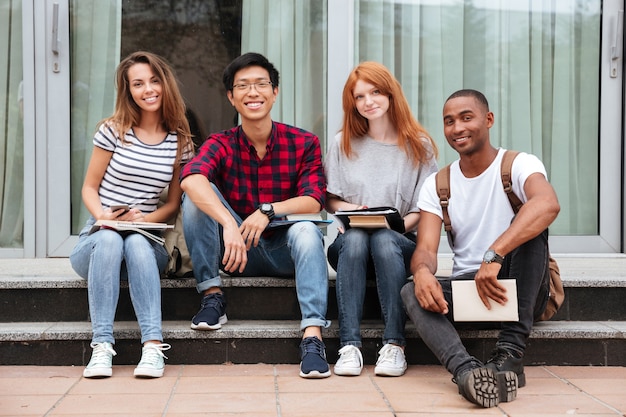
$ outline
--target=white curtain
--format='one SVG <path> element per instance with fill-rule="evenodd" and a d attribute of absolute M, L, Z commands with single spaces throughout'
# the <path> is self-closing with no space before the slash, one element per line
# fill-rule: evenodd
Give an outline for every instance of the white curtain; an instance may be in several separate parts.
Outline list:
<path fill-rule="evenodd" d="M 120 60 L 122 0 L 70 0 L 71 27 L 70 31 L 72 68 L 71 79 L 71 166 L 72 233 L 77 234 L 84 224 L 89 214 L 82 202 L 81 189 L 93 146 L 93 138 L 97 123 L 104 118 L 110 116 L 114 110 L 115 94 L 115 69 Z"/>
<path fill-rule="evenodd" d="M 355 64 L 367 60 L 379 61 L 386 65 L 400 81 L 415 114 L 439 144 L 441 166 L 458 157 L 443 138 L 441 112 L 445 99 L 453 92 L 462 88 L 474 88 L 485 94 L 495 115 L 496 125 L 490 130 L 493 145 L 533 153 L 543 161 L 561 202 L 561 213 L 550 229 L 552 234 L 585 235 L 598 233 L 599 71 L 601 0 L 516 1 L 504 0 L 454 0 L 443 2 L 428 0 L 356 0 Z"/>
<path fill-rule="evenodd" d="M 22 13 L 21 0 L 4 1 L 0 11 L 0 84 L 0 159 L 0 215 L 0 248 L 23 248 L 24 200 L 23 190 L 24 186 L 23 121 L 23 88 L 22 79 L 23 75 L 22 62 Z"/>
<path fill-rule="evenodd" d="M 327 0 L 244 0 L 242 7 L 242 30 L 241 53 L 258 52 L 267 57 L 276 67 L 280 74 L 279 97 L 271 112 L 273 120 L 293 125 L 311 131 L 324 140 L 326 129 L 326 98 L 325 94 L 327 61 L 326 44 Z"/>

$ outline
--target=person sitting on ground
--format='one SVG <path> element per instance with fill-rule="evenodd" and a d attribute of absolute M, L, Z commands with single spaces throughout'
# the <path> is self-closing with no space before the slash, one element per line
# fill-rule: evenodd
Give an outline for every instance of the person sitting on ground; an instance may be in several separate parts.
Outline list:
<path fill-rule="evenodd" d="M 417 201 L 420 188 L 426 177 L 437 170 L 437 147 L 427 132 L 413 116 L 400 84 L 384 65 L 374 62 L 362 62 L 350 74 L 343 89 L 343 128 L 331 145 L 325 161 L 327 181 L 327 210 L 331 212 L 383 206 L 396 208 L 404 221 L 404 233 L 389 229 L 372 229 L 352 228 L 341 231 L 328 249 L 328 258 L 331 265 L 337 272 L 336 285 L 340 333 L 339 358 L 333 369 L 336 375 L 360 375 L 363 365 L 360 326 L 368 276 L 375 277 L 385 328 L 375 371 L 379 376 L 402 376 L 407 367 L 404 351 L 406 343 L 404 332 L 406 317 L 399 292 L 410 275 L 410 260 L 415 248 L 415 232 L 419 216 Z"/>
<path fill-rule="evenodd" d="M 516 399 L 517 388 L 526 385 L 522 359 L 534 320 L 545 308 L 549 294 L 548 241 L 547 229 L 561 211 L 556 194 L 548 181 L 546 171 L 540 160 L 535 155 L 520 153 L 514 160 L 511 175 L 513 191 L 524 204 L 516 216 L 503 187 L 501 176 L 501 163 L 505 150 L 491 146 L 489 132 L 494 123 L 494 117 L 483 94 L 475 90 L 459 90 L 446 99 L 443 110 L 444 134 L 449 145 L 459 153 L 460 158 L 451 164 L 448 210 L 452 228 L 450 239 L 454 257 L 452 277 L 439 280 L 435 277 L 443 215 L 433 173 L 426 181 L 419 196 L 420 219 L 418 227 L 417 244 L 411 263 L 413 281 L 403 287 L 401 294 L 407 312 L 423 341 L 452 375 L 461 396 L 485 408 Z M 503 322 L 491 357 L 485 365 L 466 350 L 452 322 L 451 280 L 474 280 L 481 300 L 489 308 L 491 301 L 504 305 L 510 301 L 498 278 L 516 278 L 519 322 Z"/>
<path fill-rule="evenodd" d="M 303 221 L 281 229 L 265 230 L 272 219 L 292 214 L 320 212 L 324 206 L 326 187 L 319 137 L 302 129 L 273 121 L 270 112 L 279 92 L 279 72 L 265 57 L 256 53 L 246 53 L 233 60 L 224 70 L 223 81 L 229 100 L 240 115 L 241 125 L 210 136 L 200 148 L 198 154 L 182 171 L 184 234 L 194 267 L 197 289 L 202 295 L 200 311 L 192 318 L 191 328 L 197 330 L 216 330 L 227 322 L 226 300 L 221 289 L 220 269 L 233 276 L 260 276 L 295 277 L 297 295 L 302 316 L 300 327 L 302 331 L 300 376 L 307 378 L 321 378 L 330 376 L 321 329 L 330 326 L 326 318 L 328 287 L 328 272 L 322 233 L 313 222 Z"/>

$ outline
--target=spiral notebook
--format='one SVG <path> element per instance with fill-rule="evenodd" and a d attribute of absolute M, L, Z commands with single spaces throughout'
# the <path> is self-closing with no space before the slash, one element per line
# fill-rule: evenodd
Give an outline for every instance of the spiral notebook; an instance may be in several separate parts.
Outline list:
<path fill-rule="evenodd" d="M 454 321 L 463 322 L 472 321 L 470 322 L 493 321 L 503 322 L 510 321 L 519 321 L 516 283 L 516 279 L 500 279 L 499 282 L 505 287 L 508 300 L 505 305 L 501 305 L 491 299 L 491 309 L 487 309 L 480 298 L 478 294 L 474 280 L 452 280 L 452 289 L 453 311 Z"/>

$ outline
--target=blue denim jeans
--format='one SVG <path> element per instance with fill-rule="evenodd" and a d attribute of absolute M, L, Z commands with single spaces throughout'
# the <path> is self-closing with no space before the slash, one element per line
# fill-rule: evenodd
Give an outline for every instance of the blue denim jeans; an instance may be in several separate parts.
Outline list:
<path fill-rule="evenodd" d="M 107 342 L 114 344 L 113 325 L 119 297 L 121 279 L 128 280 L 131 299 L 141 332 L 141 343 L 151 340 L 162 341 L 161 291 L 160 274 L 164 271 L 168 261 L 168 254 L 163 246 L 137 233 L 123 235 L 113 230 L 102 229 L 90 235 L 87 234 L 95 220 L 91 217 L 80 233 L 78 242 L 70 255 L 71 265 L 77 274 L 88 281 L 88 299 L 93 333 L 92 342 L 98 343 Z"/>
<path fill-rule="evenodd" d="M 310 326 L 328 327 L 330 323 L 326 318 L 328 295 L 328 269 L 324 249 L 323 235 L 317 226 L 310 222 L 300 222 L 288 228 L 276 230 L 270 234 L 264 234 L 256 247 L 252 246 L 248 252 L 248 262 L 243 272 L 230 272 L 231 276 L 270 276 L 290 278 L 295 276 L 296 290 L 302 316 L 300 328 L 304 329 Z M 224 252 L 224 248 L 221 225 L 203 212 L 184 194 L 183 201 L 183 223 L 185 238 L 193 264 L 198 293 L 213 287 L 220 287 L 222 283 L 219 271 L 223 266 L 221 262 Z M 213 188 L 240 226 L 242 218 L 234 212 L 217 188 L 213 184 Z"/>
<path fill-rule="evenodd" d="M 549 292 L 548 243 L 548 234 L 546 229 L 542 234 L 520 246 L 507 255 L 499 276 L 501 278 L 515 278 L 517 288 L 519 321 L 515 322 L 463 324 L 459 327 L 466 328 L 473 327 L 482 329 L 495 327 L 500 329 L 496 346 L 513 349 L 523 354 L 535 318 L 544 310 Z M 445 298 L 449 306 L 449 314 L 443 315 L 422 309 L 414 294 L 414 284 L 410 283 L 404 286 L 401 293 L 407 313 L 424 342 L 451 374 L 456 375 L 457 371 L 469 363 L 477 360 L 468 353 L 461 340 L 453 323 L 453 309 L 450 279 L 440 279 Z M 473 279 L 474 274 L 468 274 L 454 279 Z"/>
<path fill-rule="evenodd" d="M 340 234 L 329 247 L 328 252 L 329 263 L 337 271 L 336 288 L 340 334 L 340 343 L 342 347 L 346 345 L 362 346 L 360 327 L 363 311 L 367 277 L 372 275 L 375 279 L 385 327 L 382 344 L 393 343 L 402 346 L 406 345 L 404 331 L 406 316 L 400 295 L 401 290 L 410 275 L 410 262 L 416 243 L 404 235 L 388 229 L 370 231 L 354 228 Z"/>

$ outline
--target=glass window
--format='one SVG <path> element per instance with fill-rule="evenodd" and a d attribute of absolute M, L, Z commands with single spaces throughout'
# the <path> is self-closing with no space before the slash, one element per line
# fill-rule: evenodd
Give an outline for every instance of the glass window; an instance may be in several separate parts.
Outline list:
<path fill-rule="evenodd" d="M 486 96 L 495 115 L 495 126 L 490 130 L 493 145 L 534 153 L 543 161 L 561 202 L 561 213 L 550 229 L 552 235 L 598 235 L 599 129 L 601 0 L 545 2 L 538 0 L 522 2 L 484 0 L 464 1 L 400 0 L 396 1 L 360 0 L 355 3 L 355 63 L 366 60 L 380 61 L 389 67 L 399 79 L 416 115 L 437 142 L 441 150 L 440 165 L 446 164 L 458 156 L 447 144 L 442 132 L 441 111 L 445 98 L 458 89 L 471 88 L 482 91 Z"/>
<path fill-rule="evenodd" d="M 88 216 L 81 199 L 80 190 L 91 152 L 93 135 L 97 122 L 113 113 L 115 91 L 113 82 L 115 67 L 121 58 L 136 50 L 147 50 L 161 55 L 171 63 L 181 84 L 181 91 L 188 105 L 190 122 L 198 145 L 208 134 L 232 127 L 238 123 L 237 115 L 227 98 L 222 82 L 222 71 L 230 61 L 242 53 L 251 51 L 263 53 L 280 71 L 280 94 L 271 114 L 274 119 L 313 131 L 322 138 L 325 131 L 326 1 L 314 0 L 294 2 L 290 0 L 192 0 L 177 2 L 166 0 L 143 0 L 130 2 L 118 0 L 71 0 L 72 77 L 72 146 L 72 233 L 78 234 Z"/>
<path fill-rule="evenodd" d="M 0 98 L 0 155 L 0 227 L 0 248 L 23 248 L 24 227 L 24 168 L 23 95 L 22 42 L 22 13 L 21 2 L 12 1 L 0 3 Z"/>

